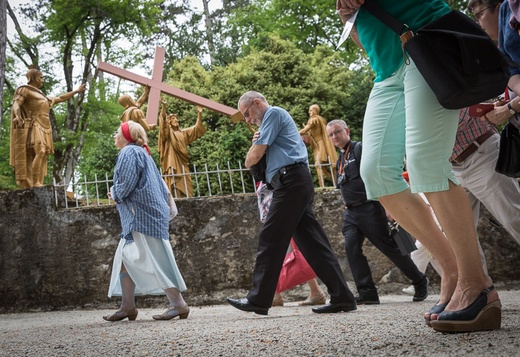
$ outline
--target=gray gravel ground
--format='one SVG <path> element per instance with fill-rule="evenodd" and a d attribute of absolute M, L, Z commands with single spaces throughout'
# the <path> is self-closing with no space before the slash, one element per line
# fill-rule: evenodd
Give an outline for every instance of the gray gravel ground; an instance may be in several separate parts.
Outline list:
<path fill-rule="evenodd" d="M 270 309 L 268 316 L 261 316 L 237 310 L 228 305 L 193 307 L 187 320 L 152 321 L 152 314 L 162 313 L 164 309 L 140 309 L 138 319 L 133 322 L 106 322 L 100 317 L 114 310 L 83 310 L 0 315 L 0 356 L 277 356 L 485 356 L 520 356 L 520 290 L 499 289 L 499 293 L 503 304 L 502 329 L 497 331 L 457 334 L 447 334 L 437 333 L 425 325 L 421 315 L 437 301 L 438 295 L 431 295 L 425 302 L 411 303 L 411 297 L 403 295 L 381 295 L 381 306 L 360 306 L 356 312 L 321 315 L 313 313 L 310 307 L 299 307 L 294 303 Z"/>

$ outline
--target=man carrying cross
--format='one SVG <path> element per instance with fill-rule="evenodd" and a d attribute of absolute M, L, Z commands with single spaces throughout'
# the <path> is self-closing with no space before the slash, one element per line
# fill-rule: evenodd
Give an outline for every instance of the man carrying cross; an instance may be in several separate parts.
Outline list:
<path fill-rule="evenodd" d="M 156 127 L 156 124 L 150 124 L 146 121 L 145 116 L 143 112 L 140 108 L 145 102 L 148 96 L 150 89 L 148 86 L 146 86 L 143 94 L 136 102 L 128 95 L 123 95 L 118 99 L 118 103 L 126 109 L 121 116 L 120 119 L 121 122 L 126 122 L 131 120 L 140 124 L 146 131 L 150 131 Z"/>

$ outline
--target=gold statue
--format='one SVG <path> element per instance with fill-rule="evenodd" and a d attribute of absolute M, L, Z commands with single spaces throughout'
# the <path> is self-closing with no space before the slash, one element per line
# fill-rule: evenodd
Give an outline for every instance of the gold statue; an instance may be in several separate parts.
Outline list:
<path fill-rule="evenodd" d="M 51 124 L 49 116 L 50 109 L 56 104 L 67 101 L 76 94 L 85 91 L 86 85 L 82 84 L 75 90 L 54 98 L 48 97 L 39 89 L 43 84 L 43 76 L 40 70 L 33 68 L 26 73 L 28 84 L 17 88 L 14 95 L 11 113 L 10 152 L 10 164 L 14 169 L 17 184 L 23 189 L 33 187 L 43 186 L 44 178 L 47 174 L 47 156 L 54 153 L 54 149 Z"/>
<path fill-rule="evenodd" d="M 327 123 L 325 119 L 319 115 L 320 111 L 320 107 L 315 104 L 309 107 L 309 113 L 310 117 L 304 128 L 300 131 L 300 135 L 304 136 L 307 135 L 310 139 L 310 144 L 313 149 L 314 162 L 318 174 L 319 184 L 322 188 L 324 185 L 324 174 L 332 181 L 335 168 L 334 166 L 337 160 L 337 154 L 336 150 L 329 139 L 327 138 L 326 125 Z M 325 166 L 318 166 L 320 165 L 327 165 Z"/>
<path fill-rule="evenodd" d="M 188 164 L 188 145 L 193 142 L 204 134 L 206 130 L 202 122 L 202 107 L 197 105 L 197 120 L 195 125 L 185 129 L 181 129 L 179 125 L 179 120 L 175 114 L 166 115 L 166 102 L 163 99 L 160 117 L 160 121 L 159 140 L 158 144 L 163 175 L 172 175 L 165 178 L 166 183 L 171 192 L 174 197 L 193 197 L 193 191 L 192 182 Z M 172 182 L 175 189 L 172 188 Z"/>
<path fill-rule="evenodd" d="M 123 113 L 120 118 L 120 122 L 126 122 L 131 120 L 140 124 L 147 131 L 149 131 L 156 128 L 157 124 L 149 124 L 146 120 L 145 115 L 141 109 L 142 105 L 146 102 L 150 89 L 150 87 L 146 86 L 143 93 L 136 103 L 128 94 L 123 95 L 118 99 L 118 103 L 125 108 Z"/>

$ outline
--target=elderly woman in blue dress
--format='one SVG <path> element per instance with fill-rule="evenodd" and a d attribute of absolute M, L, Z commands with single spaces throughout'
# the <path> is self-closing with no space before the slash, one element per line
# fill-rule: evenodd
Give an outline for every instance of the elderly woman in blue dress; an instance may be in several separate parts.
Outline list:
<path fill-rule="evenodd" d="M 129 121 L 121 124 L 114 138 L 115 144 L 120 150 L 114 172 L 114 184 L 110 191 L 111 198 L 116 202 L 122 225 L 121 239 L 115 254 L 108 296 L 122 296 L 120 309 L 113 314 L 102 317 L 108 321 L 117 321 L 125 319 L 135 320 L 138 314 L 135 304 L 135 295 L 167 295 L 170 306 L 162 315 L 153 315 L 154 320 L 169 320 L 178 316 L 182 319 L 187 318 L 190 310 L 183 298 L 181 292 L 186 290 L 186 286 L 177 266 L 169 240 L 169 222 L 171 210 L 176 211 L 175 205 L 149 152 L 146 132 L 140 124 Z"/>

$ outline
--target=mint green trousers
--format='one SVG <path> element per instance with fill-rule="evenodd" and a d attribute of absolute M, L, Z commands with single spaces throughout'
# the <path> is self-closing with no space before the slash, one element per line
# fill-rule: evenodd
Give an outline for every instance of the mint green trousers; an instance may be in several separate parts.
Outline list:
<path fill-rule="evenodd" d="M 392 76 L 374 85 L 367 104 L 363 128 L 363 148 L 361 164 L 361 175 L 365 184 L 368 198 L 373 199 L 403 191 L 409 187 L 401 175 L 405 162 L 409 175 L 412 192 L 434 192 L 448 190 L 450 181 L 458 184 L 449 161 L 455 141 L 458 122 L 458 110 L 449 110 L 442 107 L 412 61 L 408 66 L 404 64 Z"/>

